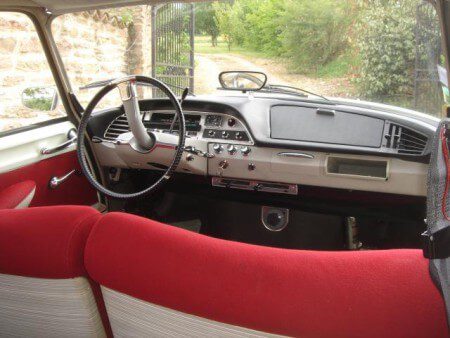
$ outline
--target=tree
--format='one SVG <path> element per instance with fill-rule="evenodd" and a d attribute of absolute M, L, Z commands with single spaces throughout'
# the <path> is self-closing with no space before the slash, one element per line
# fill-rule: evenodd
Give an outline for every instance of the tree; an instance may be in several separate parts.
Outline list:
<path fill-rule="evenodd" d="M 232 4 L 227 2 L 217 2 L 213 3 L 213 7 L 216 13 L 215 18 L 221 34 L 224 38 L 227 44 L 229 50 L 231 50 L 231 46 L 235 44 L 239 45 L 243 43 L 245 35 L 244 20 L 244 15 L 243 8 L 240 3 L 237 1 Z"/>
<path fill-rule="evenodd" d="M 212 3 L 208 2 L 206 3 L 202 3 L 196 4 L 196 33 L 209 35 L 211 38 L 211 43 L 213 47 L 216 47 L 219 34 L 219 29 L 216 18 L 216 13 Z"/>

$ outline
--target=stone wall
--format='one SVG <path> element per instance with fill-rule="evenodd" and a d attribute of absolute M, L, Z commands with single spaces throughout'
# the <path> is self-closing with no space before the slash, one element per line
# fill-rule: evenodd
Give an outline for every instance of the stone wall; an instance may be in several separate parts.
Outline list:
<path fill-rule="evenodd" d="M 55 19 L 52 25 L 52 31 L 74 91 L 85 105 L 95 92 L 91 90 L 80 91 L 79 87 L 94 81 L 103 80 L 133 73 L 151 74 L 151 42 L 150 9 L 148 5 L 133 8 L 131 24 L 125 24 L 120 18 L 101 11 L 85 12 L 77 14 L 64 15 Z M 23 107 L 21 100 L 22 91 L 26 88 L 37 86 L 54 86 L 54 81 L 37 35 L 30 19 L 26 15 L 15 13 L 0 13 L 0 53 L 2 62 L 0 62 L 0 131 L 18 127 L 63 115 L 61 107 L 52 112 L 40 112 Z M 118 96 L 111 95 L 103 104 L 107 105 L 117 101 Z"/>

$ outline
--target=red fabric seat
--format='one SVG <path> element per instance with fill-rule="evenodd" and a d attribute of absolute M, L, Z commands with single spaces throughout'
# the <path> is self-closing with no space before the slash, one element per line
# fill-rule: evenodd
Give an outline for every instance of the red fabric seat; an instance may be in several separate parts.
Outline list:
<path fill-rule="evenodd" d="M 32 277 L 51 278 L 72 278 L 86 275 L 83 259 L 85 243 L 94 224 L 102 215 L 93 208 L 77 206 L 60 207 L 47 207 L 31 208 L 23 210 L 0 210 L 0 273 Z"/>
<path fill-rule="evenodd" d="M 0 210 L 5 209 L 19 209 L 28 207 L 33 197 L 35 192 L 36 186 L 35 182 L 29 180 L 14 184 L 5 188 L 5 189 L 0 190 Z"/>
<path fill-rule="evenodd" d="M 93 208 L 77 206 L 45 207 L 18 210 L 0 210 L 0 331 L 7 336 L 104 336 L 105 332 L 111 334 L 99 287 L 88 278 L 84 265 L 84 251 L 87 239 L 94 224 L 101 218 L 101 214 Z"/>
<path fill-rule="evenodd" d="M 88 272 L 95 281 L 108 288 L 153 304 L 216 321 L 276 334 L 306 337 L 447 337 L 445 309 L 442 298 L 431 280 L 428 270 L 428 262 L 419 250 L 366 251 L 352 252 L 322 252 L 287 250 L 256 246 L 210 238 L 131 215 L 112 213 L 102 218 L 93 229 L 86 246 L 85 263 Z"/>

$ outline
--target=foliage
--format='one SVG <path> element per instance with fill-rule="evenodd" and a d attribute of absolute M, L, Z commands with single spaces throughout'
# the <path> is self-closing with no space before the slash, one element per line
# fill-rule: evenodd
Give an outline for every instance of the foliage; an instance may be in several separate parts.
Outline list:
<path fill-rule="evenodd" d="M 284 29 L 282 35 L 282 41 L 286 55 L 291 59 L 298 70 L 305 72 L 315 67 L 322 66 L 333 60 L 343 52 L 348 47 L 349 41 L 349 29 L 352 21 L 350 1 L 319 0 L 311 1 L 286 0 L 285 7 L 285 14 L 281 20 Z"/>
<path fill-rule="evenodd" d="M 352 22 L 352 16 L 348 14 L 353 10 L 355 0 L 344 0 L 340 1 L 330 0 L 236 0 L 232 2 L 216 2 L 213 6 L 214 12 L 220 32 L 228 43 L 229 49 L 233 46 L 239 46 L 264 53 L 270 56 L 283 56 L 289 58 L 297 71 L 309 73 L 337 58 L 345 49 L 349 42 L 349 29 Z"/>
<path fill-rule="evenodd" d="M 215 18 L 220 31 L 228 45 L 228 49 L 231 50 L 232 44 L 241 45 L 245 39 L 244 14 L 244 7 L 238 0 L 233 3 L 225 2 L 216 2 L 212 5 L 215 11 Z"/>
<path fill-rule="evenodd" d="M 371 0 L 364 3 L 358 33 L 357 44 L 360 54 L 364 56 L 361 61 L 360 77 L 359 82 L 362 94 L 368 97 L 376 97 L 388 95 L 411 95 L 415 57 L 415 12 L 419 0 Z"/>
<path fill-rule="evenodd" d="M 245 18 L 246 33 L 245 38 L 245 45 L 250 48 L 256 50 L 272 55 L 281 55 L 283 48 L 280 36 L 282 34 L 284 27 L 280 23 L 279 18 L 284 16 L 285 13 L 284 0 L 247 0 L 245 3 L 247 8 Z"/>
<path fill-rule="evenodd" d="M 196 30 L 196 34 L 207 35 L 211 37 L 211 43 L 212 47 L 216 47 L 218 38 L 220 33 L 216 18 L 215 17 L 215 11 L 212 3 L 208 2 L 196 4 L 195 10 L 196 22 L 195 26 Z"/>
<path fill-rule="evenodd" d="M 29 108 L 34 110 L 43 111 L 48 111 L 52 110 L 53 103 L 56 93 L 55 89 L 48 87 L 30 87 L 32 88 L 27 88 L 23 91 L 22 98 L 24 105 Z"/>

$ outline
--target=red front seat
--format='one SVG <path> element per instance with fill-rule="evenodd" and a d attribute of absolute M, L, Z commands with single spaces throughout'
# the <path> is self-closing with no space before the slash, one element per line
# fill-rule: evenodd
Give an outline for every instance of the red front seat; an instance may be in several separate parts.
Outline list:
<path fill-rule="evenodd" d="M 83 260 L 86 241 L 94 224 L 102 215 L 91 207 L 72 207 L 54 207 L 32 208 L 21 210 L 0 210 L 0 336 L 29 337 L 104 337 L 105 333 L 91 285 L 87 277 Z"/>
<path fill-rule="evenodd" d="M 322 252 L 287 250 L 256 246 L 210 238 L 131 215 L 112 213 L 101 219 L 93 230 L 86 246 L 85 265 L 92 278 L 102 285 L 102 290 L 114 336 L 186 335 L 191 336 L 237 336 L 266 333 L 304 337 L 447 337 L 446 315 L 443 300 L 431 280 L 428 271 L 428 262 L 419 250 L 366 251 L 352 252 Z"/>

